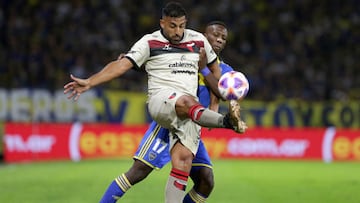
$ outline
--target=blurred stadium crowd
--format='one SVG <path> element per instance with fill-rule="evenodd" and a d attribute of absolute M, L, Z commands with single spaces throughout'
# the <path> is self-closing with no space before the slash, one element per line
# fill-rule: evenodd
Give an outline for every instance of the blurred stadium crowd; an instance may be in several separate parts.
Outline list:
<path fill-rule="evenodd" d="M 221 57 L 236 69 L 245 73 L 250 78 L 251 86 L 249 98 L 265 100 L 273 100 L 279 98 L 296 98 L 313 101 L 360 99 L 360 4 L 357 0 L 200 0 L 195 1 L 181 0 L 188 13 L 188 27 L 201 31 L 210 20 L 223 20 L 230 30 L 228 44 Z M 103 67 L 109 61 L 115 59 L 122 52 L 126 52 L 135 41 L 139 39 L 142 35 L 157 29 L 163 1 L 157 0 L 67 0 L 50 1 L 32 0 L 1 0 L 0 19 L 0 88 L 38 88 L 61 89 L 68 80 L 70 72 L 81 77 L 86 77 Z M 146 74 L 130 71 L 123 77 L 101 87 L 105 87 L 134 91 L 144 91 L 146 87 Z"/>

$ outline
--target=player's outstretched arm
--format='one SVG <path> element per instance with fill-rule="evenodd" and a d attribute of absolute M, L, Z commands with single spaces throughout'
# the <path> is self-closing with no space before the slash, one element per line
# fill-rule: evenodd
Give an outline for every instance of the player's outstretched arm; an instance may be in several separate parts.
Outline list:
<path fill-rule="evenodd" d="M 68 99 L 72 99 L 72 98 L 76 101 L 80 96 L 82 93 L 97 85 L 111 80 L 115 78 L 120 76 L 132 68 L 133 65 L 130 60 L 126 58 L 123 58 L 120 60 L 113 61 L 107 64 L 102 70 L 97 73 L 86 79 L 84 79 L 78 78 L 72 75 L 70 75 L 70 77 L 72 81 L 64 85 L 64 94 L 65 94 L 69 93 L 68 98 Z"/>

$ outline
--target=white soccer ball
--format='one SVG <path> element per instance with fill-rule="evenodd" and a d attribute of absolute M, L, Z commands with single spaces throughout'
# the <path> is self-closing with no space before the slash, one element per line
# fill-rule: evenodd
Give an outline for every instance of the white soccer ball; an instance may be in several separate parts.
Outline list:
<path fill-rule="evenodd" d="M 244 74 L 240 72 L 236 71 L 231 71 L 222 75 L 220 79 L 219 78 L 218 87 L 219 91 L 223 98 L 227 100 L 239 100 L 244 98 L 247 94 L 249 90 L 249 84 L 248 80 Z"/>

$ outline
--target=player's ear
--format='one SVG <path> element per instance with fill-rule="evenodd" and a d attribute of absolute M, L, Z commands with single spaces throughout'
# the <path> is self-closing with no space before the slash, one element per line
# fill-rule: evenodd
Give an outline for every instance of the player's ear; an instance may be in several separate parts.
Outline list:
<path fill-rule="evenodd" d="M 164 29 L 165 23 L 164 19 L 160 19 L 160 26 L 163 30 Z"/>

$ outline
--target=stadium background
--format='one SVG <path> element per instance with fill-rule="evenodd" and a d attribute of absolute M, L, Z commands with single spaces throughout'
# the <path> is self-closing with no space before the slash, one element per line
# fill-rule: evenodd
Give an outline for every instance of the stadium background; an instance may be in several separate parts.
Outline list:
<path fill-rule="evenodd" d="M 351 99 L 359 100 L 359 91 L 360 30 L 359 3 L 355 0 L 340 1 L 334 0 L 321 0 L 317 1 L 305 0 L 288 1 L 280 0 L 261 0 L 257 1 L 245 0 L 201 0 L 195 1 L 181 0 L 188 12 L 188 27 L 201 31 L 210 20 L 224 20 L 230 29 L 228 45 L 221 56 L 236 69 L 244 72 L 251 79 L 251 90 L 248 98 L 269 101 L 281 97 L 303 99 L 309 101 L 340 100 L 345 101 Z M 127 51 L 132 44 L 144 34 L 158 29 L 158 21 L 164 1 L 154 0 L 145 1 L 133 0 L 86 1 L 82 0 L 64 1 L 15 0 L 17 1 L 1 0 L 0 21 L 0 37 L 1 41 L 0 52 L 0 88 L 44 88 L 54 90 L 61 88 L 68 79 L 69 72 L 84 77 L 98 70 L 107 62 L 116 58 L 119 53 Z M 136 91 L 145 91 L 146 79 L 143 74 L 130 72 L 123 78 L 114 81 L 104 86 L 109 88 Z"/>
<path fill-rule="evenodd" d="M 188 13 L 188 27 L 201 31 L 210 20 L 223 20 L 230 28 L 228 44 L 221 57 L 228 63 L 248 76 L 251 84 L 251 90 L 243 104 L 243 115 L 250 127 L 248 134 L 241 137 L 227 132 L 210 131 L 204 136 L 209 152 L 214 160 L 217 185 L 209 202 L 233 202 L 241 199 L 246 202 L 360 202 L 357 193 L 359 184 L 360 132 L 360 7 L 357 0 L 290 0 L 181 0 Z M 143 1 L 139 0 L 68 0 L 51 1 L 29 0 L 0 0 L 0 139 L 4 142 L 0 144 L 1 164 L 0 200 L 4 202 L 16 202 L 20 199 L 30 202 L 91 202 L 98 197 L 110 180 L 121 170 L 126 170 L 131 163 L 129 158 L 133 153 L 150 119 L 145 107 L 146 75 L 132 70 L 124 76 L 87 93 L 76 103 L 67 100 L 62 91 L 63 85 L 69 81 L 69 72 L 84 78 L 99 70 L 105 64 L 125 51 L 145 33 L 158 29 L 160 9 L 166 1 L 154 0 Z M 158 190 L 144 194 L 151 203 L 151 195 L 158 194 L 161 200 L 163 189 L 158 186 L 168 174 L 166 169 L 154 176 L 162 177 L 155 181 L 151 178 L 128 194 L 125 200 L 142 201 L 139 195 L 150 188 Z M 321 160 L 327 162 L 335 161 L 339 163 L 322 164 Z M 121 156 L 127 160 L 112 161 Z M 9 157 L 2 157 L 4 150 Z M 221 111 L 227 107 L 222 104 Z M 32 164 L 15 164 L 19 162 Z M 43 161 L 37 164 L 31 162 Z"/>
<path fill-rule="evenodd" d="M 250 126 L 303 127 L 326 127 L 330 126 L 358 129 L 360 125 L 360 72 L 360 47 L 358 46 L 360 38 L 360 9 L 356 0 L 340 1 L 321 0 L 317 1 L 306 0 L 288 1 L 278 0 L 264 1 L 238 0 L 209 1 L 205 0 L 193 1 L 181 1 L 188 12 L 188 27 L 198 30 L 203 30 L 206 23 L 212 20 L 223 20 L 228 26 L 230 30 L 228 44 L 221 57 L 228 63 L 248 76 L 251 84 L 251 90 L 244 103 L 244 114 Z M 132 44 L 144 34 L 158 29 L 158 20 L 161 13 L 160 9 L 166 1 L 115 0 L 103 1 L 91 1 L 77 0 L 73 1 L 1 0 L 0 21 L 0 121 L 5 122 L 104 122 L 128 124 L 148 123 L 149 119 L 144 103 L 146 87 L 146 74 L 130 71 L 123 77 L 101 86 L 85 96 L 83 100 L 75 104 L 68 101 L 62 94 L 62 87 L 69 79 L 69 72 L 83 78 L 97 71 L 110 60 L 116 59 L 119 53 L 126 52 Z"/>

